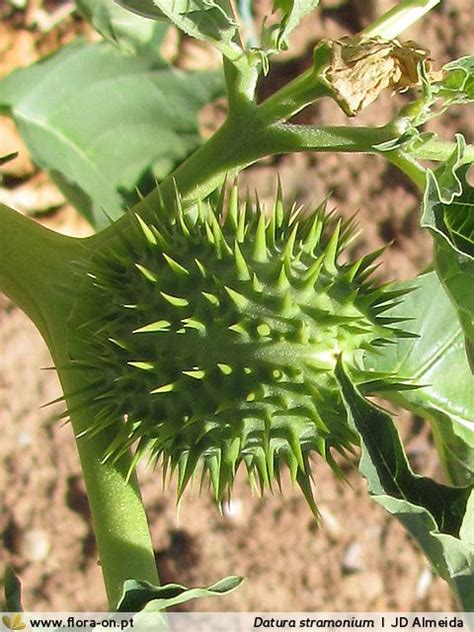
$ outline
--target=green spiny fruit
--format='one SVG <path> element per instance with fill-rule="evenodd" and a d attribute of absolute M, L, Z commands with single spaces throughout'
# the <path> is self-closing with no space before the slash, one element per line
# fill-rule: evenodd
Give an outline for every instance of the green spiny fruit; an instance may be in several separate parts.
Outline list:
<path fill-rule="evenodd" d="M 237 468 L 242 461 L 261 490 L 278 481 L 282 463 L 288 466 L 293 480 L 299 483 L 313 510 L 317 511 L 311 494 L 309 455 L 318 453 L 337 471 L 331 450 L 343 452 L 358 441 L 349 427 L 334 371 L 340 353 L 358 383 L 370 379 L 360 368 L 361 354 L 404 334 L 382 315 L 400 294 L 368 282 L 379 252 L 342 265 L 338 258 L 352 236 L 353 222 L 339 223 L 321 207 L 305 217 L 300 210 L 285 213 L 280 190 L 268 218 L 258 205 L 239 204 L 237 187 L 232 189 L 224 209 L 223 194 L 217 209 L 201 206 L 193 215 L 179 208 L 172 218 L 161 207 L 147 223 L 137 216 L 132 230 L 113 247 L 94 257 L 87 291 L 100 312 L 98 318 L 79 330 L 85 352 L 75 359 L 89 368 L 96 395 L 92 402 L 90 433 L 96 433 L 121 418 L 122 428 L 104 458 L 117 459 L 131 446 L 136 446 L 134 464 L 146 453 L 155 461 L 162 461 L 165 472 L 177 470 L 179 497 L 198 469 L 208 475 L 217 500 L 221 501 L 231 489 Z"/>

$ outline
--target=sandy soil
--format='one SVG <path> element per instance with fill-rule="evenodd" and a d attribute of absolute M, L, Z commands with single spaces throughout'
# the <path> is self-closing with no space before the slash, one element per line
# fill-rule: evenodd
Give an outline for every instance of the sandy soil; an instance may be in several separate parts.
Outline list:
<path fill-rule="evenodd" d="M 187 495 L 177 515 L 174 488 L 162 492 L 160 473 L 139 469 L 150 520 L 156 556 L 163 582 L 204 585 L 229 574 L 242 574 L 248 581 L 237 591 L 224 599 L 193 602 L 192 607 L 201 610 L 270 610 L 274 611 L 359 610 L 450 610 L 456 607 L 445 584 L 431 573 L 426 561 L 401 527 L 370 500 L 353 462 L 345 465 L 348 484 L 336 482 L 324 462 L 315 462 L 316 495 L 325 523 L 318 529 L 300 493 L 285 482 L 283 496 L 253 497 L 242 476 L 237 482 L 232 505 L 221 516 L 206 492 L 200 498 Z M 30 321 L 3 296 L 0 303 L 0 424 L 2 429 L 0 451 L 0 531 L 3 537 L 0 568 L 10 562 L 23 579 L 26 608 L 38 610 L 101 610 L 104 606 L 103 588 L 86 498 L 70 428 L 46 424 L 53 410 L 38 407 L 60 394 L 55 372 L 40 370 L 52 364 L 45 346 Z M 417 230 L 418 196 L 404 177 L 375 157 L 323 155 L 299 155 L 265 161 L 243 175 L 243 184 L 258 188 L 261 198 L 271 198 L 278 168 L 288 197 L 314 204 L 331 192 L 331 201 L 345 217 L 357 210 L 363 233 L 356 249 L 366 251 L 395 240 L 385 258 L 384 275 L 388 278 L 410 278 L 430 262 L 430 239 Z M 364 26 L 370 16 L 370 5 L 387 6 L 388 2 L 368 3 L 353 1 L 335 10 L 326 3 L 323 15 L 309 19 L 296 35 L 296 52 L 274 68 L 268 82 L 275 86 L 310 64 L 310 44 L 323 35 L 335 37 Z M 27 193 L 23 212 L 48 211 L 40 220 L 62 231 L 84 235 L 88 229 L 71 208 L 64 207 L 61 198 L 22 152 L 22 159 L 8 175 L 0 194 L 3 198 Z M 474 8 L 470 0 L 450 0 L 411 35 L 430 47 L 439 64 L 471 51 Z M 18 64 L 29 64 L 39 53 L 76 29 L 70 22 L 41 39 L 24 18 L 15 16 L 0 26 L 4 45 L 0 50 L 0 76 Z M 440 476 L 428 430 L 419 421 L 403 415 L 400 424 L 412 462 L 428 474 Z M 328 101 L 303 114 L 301 121 L 343 122 L 343 116 Z M 391 112 L 396 104 L 387 94 L 358 120 L 383 123 L 380 112 Z M 464 112 L 444 120 L 443 134 L 450 137 L 455 129 L 468 133 L 469 120 Z M 2 119 L 0 123 L 0 154 L 8 142 L 16 147 L 18 140 L 13 127 Z"/>

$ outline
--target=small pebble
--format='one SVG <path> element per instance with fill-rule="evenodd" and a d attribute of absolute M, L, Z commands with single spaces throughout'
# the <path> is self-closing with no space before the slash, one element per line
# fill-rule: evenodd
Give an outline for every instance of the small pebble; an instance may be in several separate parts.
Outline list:
<path fill-rule="evenodd" d="M 419 575 L 416 583 L 415 592 L 417 599 L 422 600 L 427 596 L 429 589 L 433 581 L 433 576 L 430 568 L 426 567 L 422 569 Z"/>
<path fill-rule="evenodd" d="M 347 547 L 344 552 L 344 555 L 341 564 L 342 572 L 348 574 L 355 573 L 359 572 L 363 570 L 362 553 L 362 548 L 360 544 L 356 541 L 352 541 Z"/>
<path fill-rule="evenodd" d="M 329 540 L 332 542 L 336 542 L 341 538 L 343 531 L 342 527 L 337 517 L 330 511 L 328 507 L 324 505 L 320 505 L 319 510 L 321 515 L 322 523 L 322 527 Z"/>
<path fill-rule="evenodd" d="M 48 556 L 51 548 L 49 535 L 44 530 L 38 529 L 32 529 L 24 534 L 21 545 L 22 555 L 27 559 L 31 561 L 44 561 Z"/>
<path fill-rule="evenodd" d="M 17 444 L 21 447 L 29 447 L 32 443 L 32 439 L 30 434 L 23 432 L 19 432 L 16 437 Z"/>
<path fill-rule="evenodd" d="M 244 507 L 242 501 L 238 499 L 234 498 L 229 501 L 224 503 L 222 507 L 222 512 L 225 517 L 230 520 L 240 523 L 244 522 Z"/>

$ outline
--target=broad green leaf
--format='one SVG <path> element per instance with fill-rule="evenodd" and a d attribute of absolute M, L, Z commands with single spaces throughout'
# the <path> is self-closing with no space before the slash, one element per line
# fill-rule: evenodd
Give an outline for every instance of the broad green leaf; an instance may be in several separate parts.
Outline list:
<path fill-rule="evenodd" d="M 240 44 L 243 43 L 248 49 L 257 47 L 251 23 L 251 15 L 252 1 L 210 0 L 145 0 L 117 0 L 123 7 L 142 16 L 156 20 L 164 20 L 168 21 L 190 36 L 207 41 L 218 48 L 226 57 L 235 62 L 240 58 L 243 52 Z M 288 48 L 288 37 L 302 19 L 319 4 L 319 0 L 274 0 L 273 9 L 281 14 L 281 21 L 268 28 L 264 24 L 261 40 L 261 46 L 266 55 Z M 239 33 L 239 22 L 246 26 Z M 238 13 L 238 20 L 234 10 Z"/>
<path fill-rule="evenodd" d="M 80 12 L 104 38 L 118 45 L 124 53 L 137 53 L 160 59 L 160 47 L 167 28 L 165 24 L 144 19 L 118 5 L 114 0 L 76 0 L 76 4 Z"/>
<path fill-rule="evenodd" d="M 420 387 L 415 389 L 384 391 L 382 396 L 403 406 L 430 421 L 447 470 L 452 479 L 461 481 L 474 480 L 474 385 L 463 342 L 464 336 L 454 308 L 436 274 L 431 272 L 418 277 L 415 281 L 397 284 L 396 289 L 415 287 L 399 304 L 385 313 L 387 317 L 402 318 L 409 315 L 413 320 L 406 322 L 405 329 L 416 334 L 417 338 L 401 338 L 394 344 L 380 349 L 378 354 L 367 354 L 364 359 L 364 368 L 375 373 L 391 374 Z"/>
<path fill-rule="evenodd" d="M 227 594 L 237 588 L 242 583 L 243 578 L 235 576 L 229 576 L 206 588 L 188 588 L 179 584 L 168 584 L 164 586 L 155 586 L 146 581 L 128 580 L 124 583 L 123 593 L 117 608 L 117 612 L 158 612 L 196 598 L 202 598 Z"/>
<path fill-rule="evenodd" d="M 350 380 L 340 361 L 335 371 L 341 387 L 349 421 L 361 437 L 362 453 L 359 469 L 368 482 L 369 491 L 375 500 L 402 523 L 419 545 L 436 570 L 451 586 L 464 610 L 470 612 L 474 610 L 474 541 L 472 530 L 474 503 L 473 487 L 448 487 L 428 478 L 414 474 L 409 465 L 398 433 L 389 415 L 364 399 Z"/>
<path fill-rule="evenodd" d="M 474 188 L 466 179 L 469 164 L 463 164 L 463 155 L 466 141 L 458 135 L 456 149 L 451 158 L 436 172 L 427 171 L 427 181 L 422 208 L 421 226 L 430 229 L 435 243 L 435 264 L 437 272 L 449 296 L 456 307 L 466 338 L 466 348 L 471 365 L 474 370 L 474 195 Z"/>
<path fill-rule="evenodd" d="M 235 61 L 242 55 L 242 49 L 233 41 L 237 32 L 238 26 L 233 14 L 231 0 L 118 0 L 119 4 L 126 9 L 144 17 L 156 20 L 164 20 L 173 24 L 189 36 L 209 42 L 218 48 L 228 58 Z"/>
<path fill-rule="evenodd" d="M 30 67 L 17 70 L 0 83 L 0 112 L 12 116 L 35 162 L 50 174 L 65 194 L 96 228 L 107 224 L 105 211 L 110 217 L 117 218 L 128 205 L 136 201 L 135 186 L 145 193 L 153 187 L 154 179 L 163 177 L 201 143 L 198 127 L 198 114 L 202 106 L 223 92 L 223 80 L 219 72 L 186 73 L 172 68 L 162 60 L 152 61 L 149 57 L 124 55 L 114 46 L 105 42 L 98 44 L 77 43 Z"/>
<path fill-rule="evenodd" d="M 23 611 L 21 600 L 21 584 L 13 569 L 8 565 L 5 570 L 4 583 L 4 592 L 5 600 L 3 610 L 7 612 L 14 612 L 18 613 Z"/>

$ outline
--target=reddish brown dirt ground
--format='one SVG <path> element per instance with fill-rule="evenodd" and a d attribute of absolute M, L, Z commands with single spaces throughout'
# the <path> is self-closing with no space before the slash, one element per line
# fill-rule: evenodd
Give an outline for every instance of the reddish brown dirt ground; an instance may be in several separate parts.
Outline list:
<path fill-rule="evenodd" d="M 231 573 L 246 576 L 246 584 L 226 598 L 191 603 L 198 610 L 326 611 L 447 610 L 456 608 L 446 584 L 432 575 L 426 561 L 402 528 L 369 499 L 354 462 L 345 464 L 348 484 L 336 482 L 324 462 L 314 462 L 315 491 L 324 522 L 318 529 L 300 493 L 284 483 L 284 496 L 253 497 L 243 477 L 237 481 L 232 508 L 222 517 L 205 491 L 200 498 L 189 494 L 177 513 L 173 487 L 163 492 L 159 473 L 140 468 L 139 473 L 150 521 L 162 581 L 203 586 Z M 100 610 L 105 606 L 101 578 L 84 489 L 70 428 L 45 425 L 52 412 L 38 407 L 60 394 L 54 372 L 40 370 L 51 363 L 41 338 L 27 318 L 4 297 L 0 303 L 0 464 L 0 532 L 4 540 L 0 553 L 0 570 L 10 562 L 21 576 L 27 610 Z M 419 197 L 411 185 L 391 167 L 374 157 L 323 155 L 295 155 L 265 161 L 242 176 L 243 184 L 258 188 L 261 199 L 271 198 L 278 169 L 288 198 L 313 204 L 331 193 L 331 201 L 345 217 L 360 209 L 359 220 L 363 232 L 357 247 L 362 252 L 395 240 L 385 257 L 384 275 L 388 278 L 411 278 L 430 263 L 430 239 L 417 229 Z M 322 3 L 326 11 L 307 20 L 295 35 L 296 52 L 275 67 L 266 84 L 274 87 L 309 64 L 311 44 L 322 36 L 336 37 L 364 26 L 372 12 L 392 5 L 391 1 Z M 48 211 L 40 220 L 58 230 L 83 235 L 88 229 L 71 208 L 67 208 L 44 176 L 36 171 L 23 150 L 0 191 L 1 199 L 26 211 Z M 470 0 L 448 0 L 409 36 L 428 46 L 439 64 L 472 51 L 474 8 Z M 27 64 L 59 40 L 69 39 L 76 28 L 70 19 L 40 39 L 30 18 L 41 4 L 31 2 L 26 16 L 19 14 L 0 25 L 0 77 L 19 64 Z M 440 476 L 428 429 L 406 415 L 400 425 L 411 460 L 427 474 Z M 396 102 L 385 94 L 356 121 L 381 124 L 393 111 Z M 302 117 L 307 121 L 343 122 L 343 116 L 331 102 L 323 102 Z M 451 138 L 455 129 L 469 134 L 469 116 L 461 112 L 443 121 L 442 135 Z M 19 146 L 13 127 L 2 118 L 0 130 L 0 154 Z"/>

